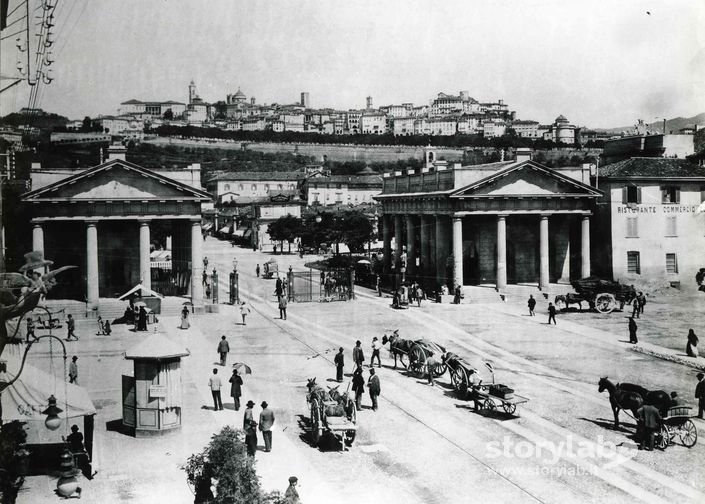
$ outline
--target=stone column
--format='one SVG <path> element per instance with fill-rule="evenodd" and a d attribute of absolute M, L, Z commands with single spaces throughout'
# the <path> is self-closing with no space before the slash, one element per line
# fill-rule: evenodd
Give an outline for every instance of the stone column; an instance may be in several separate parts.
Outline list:
<path fill-rule="evenodd" d="M 394 215 L 394 226 L 395 248 L 395 254 L 394 258 L 395 272 L 400 275 L 400 263 L 401 255 L 403 251 L 402 247 L 404 242 L 403 232 L 403 228 L 402 215 L 396 214 L 398 215 Z"/>
<path fill-rule="evenodd" d="M 566 283 L 570 281 L 571 249 L 570 241 L 571 229 L 571 222 L 572 220 L 570 216 L 565 216 L 562 220 L 559 233 L 556 236 L 555 251 L 556 263 L 559 274 L 559 282 Z"/>
<path fill-rule="evenodd" d="M 454 287 L 458 285 L 464 285 L 463 258 L 463 246 L 462 217 L 453 217 L 453 231 L 452 235 L 453 247 L 454 271 Z"/>
<path fill-rule="evenodd" d="M 497 262 L 496 285 L 496 289 L 498 290 L 506 289 L 507 283 L 507 273 L 506 250 L 506 215 L 498 215 L 497 220 Z"/>
<path fill-rule="evenodd" d="M 142 285 L 147 288 L 151 289 L 151 271 L 150 248 L 150 232 L 149 221 L 140 220 L 139 223 L 140 227 L 139 236 L 139 259 L 140 277 Z"/>
<path fill-rule="evenodd" d="M 446 271 L 446 262 L 448 257 L 449 249 L 448 245 L 450 240 L 448 229 L 448 217 L 444 215 L 437 215 L 436 218 L 435 228 L 436 232 L 435 239 L 436 261 L 436 284 L 447 284 Z M 449 290 L 452 290 L 453 286 L 449 286 Z"/>
<path fill-rule="evenodd" d="M 194 309 L 203 307 L 203 290 L 202 279 L 203 267 L 202 244 L 203 239 L 201 229 L 200 219 L 191 222 L 191 299 Z"/>
<path fill-rule="evenodd" d="M 389 274 L 391 270 L 391 217 L 387 214 L 383 214 L 381 219 L 383 240 L 383 274 Z"/>
<path fill-rule="evenodd" d="M 539 288 L 541 290 L 547 289 L 549 284 L 549 226 L 548 215 L 540 215 L 540 265 Z"/>
<path fill-rule="evenodd" d="M 590 218 L 588 215 L 584 215 L 582 219 L 581 228 L 581 278 L 589 277 L 591 272 L 590 253 Z"/>
<path fill-rule="evenodd" d="M 428 274 L 430 263 L 431 263 L 430 248 L 431 241 L 430 240 L 431 229 L 432 224 L 429 216 L 423 215 L 420 218 L 420 249 L 419 253 L 420 263 L 423 267 L 419 273 L 424 276 Z"/>
<path fill-rule="evenodd" d="M 98 255 L 98 237 L 97 222 L 93 221 L 87 221 L 86 234 L 86 268 L 87 290 L 87 306 L 88 310 L 94 310 L 98 308 L 99 304 L 99 278 Z"/>
<path fill-rule="evenodd" d="M 406 236 L 407 258 L 407 275 L 416 275 L 416 255 L 417 255 L 415 243 L 415 235 L 416 231 L 414 221 L 414 216 L 410 215 L 406 215 Z"/>
<path fill-rule="evenodd" d="M 41 223 L 33 223 L 32 238 L 32 251 L 38 251 L 44 253 L 44 235 L 43 228 Z"/>

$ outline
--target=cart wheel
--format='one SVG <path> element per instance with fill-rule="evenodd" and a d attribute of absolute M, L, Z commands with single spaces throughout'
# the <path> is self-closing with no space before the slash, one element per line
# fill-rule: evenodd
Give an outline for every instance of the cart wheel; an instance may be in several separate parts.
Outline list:
<path fill-rule="evenodd" d="M 438 378 L 444 375 L 447 370 L 447 365 L 442 363 L 441 363 L 434 366 L 432 372 L 433 372 L 433 376 L 434 378 Z"/>
<path fill-rule="evenodd" d="M 516 410 L 516 405 L 511 403 L 505 403 L 507 402 L 503 403 L 503 408 L 507 414 L 514 414 Z"/>
<path fill-rule="evenodd" d="M 663 450 L 668 446 L 669 442 L 669 437 L 668 428 L 664 425 L 662 425 L 660 430 L 655 436 L 655 444 L 656 448 Z"/>
<path fill-rule="evenodd" d="M 409 352 L 409 370 L 415 374 L 417 378 L 423 378 L 425 373 L 424 365 L 426 358 L 424 350 L 418 345 L 414 345 Z"/>
<path fill-rule="evenodd" d="M 680 427 L 679 431 L 679 435 L 681 442 L 685 447 L 690 448 L 696 444 L 697 440 L 697 431 L 696 427 L 692 421 L 688 418 Z"/>
<path fill-rule="evenodd" d="M 484 409 L 488 410 L 489 411 L 494 411 L 496 408 L 496 406 L 493 400 L 489 398 L 487 398 L 484 402 L 484 406 L 483 404 Z"/>
<path fill-rule="evenodd" d="M 466 398 L 468 391 L 468 381 L 466 373 L 464 369 L 460 365 L 456 368 L 451 370 L 451 381 L 456 392 L 460 394 L 461 398 Z"/>
<path fill-rule="evenodd" d="M 318 401 L 314 399 L 311 403 L 311 439 L 313 446 L 318 446 L 321 436 L 321 423 L 320 412 L 318 406 Z"/>
<path fill-rule="evenodd" d="M 601 293 L 596 296 L 595 301 L 595 308 L 598 312 L 606 314 L 611 313 L 614 309 L 616 305 L 616 300 L 612 294 L 608 293 Z"/>

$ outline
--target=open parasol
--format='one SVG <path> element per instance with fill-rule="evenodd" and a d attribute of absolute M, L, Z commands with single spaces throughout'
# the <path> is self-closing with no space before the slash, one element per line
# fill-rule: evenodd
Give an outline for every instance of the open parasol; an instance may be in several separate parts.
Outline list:
<path fill-rule="evenodd" d="M 145 302 L 141 301 L 139 301 L 134 303 L 134 306 L 139 307 L 145 307 L 147 306 Z"/>
<path fill-rule="evenodd" d="M 357 264 L 366 264 L 368 265 L 372 263 L 368 260 L 366 259 L 362 259 L 357 261 Z"/>
<path fill-rule="evenodd" d="M 252 370 L 251 367 L 243 363 L 234 363 L 232 367 L 238 371 L 238 373 L 243 374 L 252 374 Z"/>

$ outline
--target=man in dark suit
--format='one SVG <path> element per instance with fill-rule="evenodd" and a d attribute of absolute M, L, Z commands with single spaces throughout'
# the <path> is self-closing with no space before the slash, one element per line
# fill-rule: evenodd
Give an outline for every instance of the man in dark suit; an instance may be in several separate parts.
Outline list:
<path fill-rule="evenodd" d="M 652 451 L 654 446 L 654 437 L 656 430 L 660 428 L 661 424 L 661 416 L 657 408 L 652 405 L 644 405 L 637 410 L 638 420 L 642 427 L 643 431 L 643 435 L 640 441 L 639 449 L 644 449 L 644 445 L 646 442 L 646 450 Z"/>
<path fill-rule="evenodd" d="M 265 445 L 265 452 L 270 452 L 272 447 L 272 430 L 271 430 L 275 420 L 274 414 L 272 410 L 268 408 L 268 403 L 264 400 L 261 404 L 262 410 L 259 419 L 259 429 L 263 434 Z"/>
<path fill-rule="evenodd" d="M 698 383 L 695 389 L 695 398 L 698 399 L 699 407 L 698 414 L 698 418 L 703 419 L 703 414 L 705 407 L 705 380 L 703 379 L 705 375 L 701 372 L 697 374 Z"/>
<path fill-rule="evenodd" d="M 356 345 L 353 349 L 353 360 L 356 367 L 362 367 L 365 359 L 363 350 L 361 346 L 361 341 L 357 339 Z"/>
<path fill-rule="evenodd" d="M 339 351 L 334 358 L 334 362 L 336 366 L 336 380 L 341 383 L 343 380 L 344 360 L 343 347 L 339 347 Z"/>
<path fill-rule="evenodd" d="M 368 379 L 368 388 L 372 403 L 373 409 L 375 412 L 378 408 L 378 404 L 377 399 L 381 391 L 380 383 L 379 378 L 375 373 L 375 369 L 371 367 L 370 371 L 370 375 Z"/>
<path fill-rule="evenodd" d="M 549 301 L 548 311 L 549 313 L 548 324 L 550 325 L 552 320 L 554 324 L 555 326 L 556 324 L 556 317 L 555 319 L 556 313 L 556 309 L 552 302 L 551 304 Z"/>

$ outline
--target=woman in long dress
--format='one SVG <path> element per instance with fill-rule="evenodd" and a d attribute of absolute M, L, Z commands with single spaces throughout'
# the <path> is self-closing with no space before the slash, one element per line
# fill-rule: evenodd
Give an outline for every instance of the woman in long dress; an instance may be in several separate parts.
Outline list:
<path fill-rule="evenodd" d="M 692 328 L 689 331 L 687 338 L 688 342 L 687 341 L 686 352 L 689 357 L 698 357 L 699 354 L 697 346 L 699 341 L 697 336 Z"/>
<path fill-rule="evenodd" d="M 187 306 L 184 306 L 182 310 L 181 323 L 180 328 L 183 329 L 188 329 L 190 328 L 189 315 L 189 310 Z"/>

